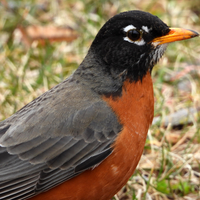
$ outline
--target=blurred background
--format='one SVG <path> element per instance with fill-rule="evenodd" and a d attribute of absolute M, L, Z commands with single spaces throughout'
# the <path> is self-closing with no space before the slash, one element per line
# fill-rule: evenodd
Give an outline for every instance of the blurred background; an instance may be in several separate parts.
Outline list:
<path fill-rule="evenodd" d="M 0 0 L 0 120 L 4 120 L 26 104 L 63 80 L 77 68 L 87 53 L 91 43 L 101 26 L 111 17 L 120 12 L 137 9 L 150 12 L 160 18 L 171 27 L 179 27 L 191 29 L 200 33 L 200 0 L 194 0 L 164 0 L 160 1 L 152 0 L 101 0 L 97 1 L 89 0 L 72 1 L 56 0 L 52 1 L 42 0 Z M 171 200 L 175 199 L 188 200 L 195 200 L 200 199 L 200 119 L 199 111 L 200 107 L 200 38 L 170 44 L 163 58 L 154 68 L 152 75 L 154 84 L 155 106 L 155 116 L 153 124 L 149 131 L 144 153 L 135 173 L 124 187 L 113 199 L 120 200 L 142 199 L 146 200 Z"/>

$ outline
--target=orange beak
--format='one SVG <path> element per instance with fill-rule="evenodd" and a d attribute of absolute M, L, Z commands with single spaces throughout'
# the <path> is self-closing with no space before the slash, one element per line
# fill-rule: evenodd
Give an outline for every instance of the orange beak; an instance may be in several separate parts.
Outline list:
<path fill-rule="evenodd" d="M 152 42 L 156 45 L 160 45 L 162 44 L 169 43 L 177 41 L 189 39 L 200 35 L 196 32 L 192 30 L 185 29 L 179 28 L 170 28 L 170 29 L 169 33 L 163 36 L 155 38 Z"/>

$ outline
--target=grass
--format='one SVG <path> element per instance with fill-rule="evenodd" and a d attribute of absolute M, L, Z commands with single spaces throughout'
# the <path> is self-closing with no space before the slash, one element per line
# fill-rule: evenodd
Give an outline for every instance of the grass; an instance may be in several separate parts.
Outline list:
<path fill-rule="evenodd" d="M 0 101 L 0 120 L 5 119 L 29 102 L 63 80 L 76 69 L 86 54 L 91 43 L 96 34 L 105 21 L 115 14 L 130 9 L 138 9 L 148 11 L 158 16 L 169 25 L 175 27 L 189 28 L 200 32 L 200 5 L 198 0 L 188 1 L 157 1 L 153 0 L 149 1 L 129 0 L 124 1 L 102 0 L 94 2 L 90 0 L 80 1 L 54 1 L 50 2 L 37 0 L 25 1 L 3 0 L 0 4 Z M 159 122 L 151 126 L 146 143 L 143 155 L 137 169 L 124 188 L 114 197 L 116 200 L 145 199 L 165 200 L 168 199 L 200 199 L 200 118 L 198 113 L 191 119 L 189 124 L 185 120 L 177 126 L 173 126 L 173 121 L 164 126 L 165 117 L 182 109 L 191 107 L 196 108 L 200 108 L 200 61 L 199 57 L 200 49 L 200 41 L 198 37 L 191 40 L 179 42 L 169 45 L 168 49 L 164 57 L 154 69 L 152 75 L 154 84 L 155 106 L 155 115 L 160 117 Z M 48 43 L 44 45 L 39 45 L 35 40 L 30 47 L 26 47 L 20 39 L 20 32 L 16 29 L 19 25 L 23 26 L 34 25 L 43 25 L 64 26 L 69 25 L 77 31 L 79 37 L 71 43 L 64 42 Z"/>

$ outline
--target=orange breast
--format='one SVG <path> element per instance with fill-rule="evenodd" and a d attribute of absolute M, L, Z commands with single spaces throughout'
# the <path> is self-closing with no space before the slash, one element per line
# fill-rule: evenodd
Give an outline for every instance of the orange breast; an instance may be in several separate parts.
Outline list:
<path fill-rule="evenodd" d="M 151 77 L 149 73 L 142 80 L 135 83 L 131 83 L 127 80 L 123 87 L 123 95 L 116 99 L 103 97 L 104 99 L 113 109 L 119 118 L 120 121 L 123 125 L 123 129 L 117 138 L 113 146 L 114 150 L 111 155 L 107 158 L 98 166 L 95 169 L 86 171 L 80 175 L 46 192 L 32 198 L 32 200 L 89 200 L 107 200 L 113 197 L 126 183 L 134 171 L 139 161 L 142 154 L 145 143 L 147 132 L 150 125 L 152 123 L 154 107 L 153 88 Z"/>

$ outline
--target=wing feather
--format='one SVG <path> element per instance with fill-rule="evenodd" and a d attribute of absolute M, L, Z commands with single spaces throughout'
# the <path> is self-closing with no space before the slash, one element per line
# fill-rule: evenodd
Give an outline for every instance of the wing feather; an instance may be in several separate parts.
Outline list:
<path fill-rule="evenodd" d="M 122 127 L 115 114 L 106 103 L 101 99 L 99 95 L 90 89 L 86 89 L 83 85 L 75 83 L 72 76 L 66 80 L 53 88 L 28 104 L 12 116 L 4 121 L 0 122 L 0 181 L 0 199 L 25 199 L 36 194 L 49 189 L 76 176 L 86 170 L 96 166 L 112 153 L 111 147 Z"/>

